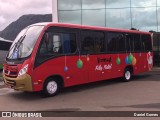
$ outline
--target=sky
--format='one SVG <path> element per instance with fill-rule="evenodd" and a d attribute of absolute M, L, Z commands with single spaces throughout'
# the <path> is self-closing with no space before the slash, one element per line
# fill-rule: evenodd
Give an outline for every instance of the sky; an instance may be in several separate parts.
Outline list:
<path fill-rule="evenodd" d="M 51 14 L 52 12 L 52 0 L 0 0 L 0 31 L 4 29 L 6 27 L 12 22 L 17 20 L 20 17 L 25 14 Z"/>
<path fill-rule="evenodd" d="M 15 21 L 20 17 L 25 14 L 51 14 L 52 12 L 52 0 L 0 0 L 0 31 L 7 27 L 11 22 Z M 157 30 L 156 11 L 156 0 L 131 0 L 132 2 L 132 21 L 133 27 L 134 27 L 141 30 L 145 30 L 147 31 L 152 30 L 156 31 Z M 130 9 L 128 8 L 130 5 L 130 0 L 106 0 L 107 16 L 107 27 L 130 28 L 131 24 Z M 84 23 L 89 24 L 89 25 L 93 23 L 101 23 L 103 27 L 105 23 L 104 20 L 100 18 L 104 17 L 105 12 L 102 11 L 93 13 L 89 12 L 88 12 L 84 10 L 82 19 L 83 19 Z M 58 1 L 62 4 L 59 4 L 59 10 L 72 10 L 81 9 L 81 0 L 60 0 Z M 75 23 L 80 23 L 81 17 L 80 19 L 81 12 L 65 12 L 61 11 L 60 14 L 61 21 L 74 23 L 75 20 L 79 21 Z M 105 6 L 105 0 L 83 0 L 83 4 L 82 9 L 93 8 L 104 8 Z M 158 21 L 160 21 L 160 0 L 157 0 L 157 5 Z M 95 17 L 95 13 L 98 17 L 101 21 L 96 21 Z M 127 9 L 111 9 L 114 8 L 122 8 L 120 7 L 125 8 Z M 85 22 L 86 19 L 89 22 Z M 159 30 L 160 32 L 160 28 L 159 26 Z M 147 8 L 142 8 L 145 7 Z"/>

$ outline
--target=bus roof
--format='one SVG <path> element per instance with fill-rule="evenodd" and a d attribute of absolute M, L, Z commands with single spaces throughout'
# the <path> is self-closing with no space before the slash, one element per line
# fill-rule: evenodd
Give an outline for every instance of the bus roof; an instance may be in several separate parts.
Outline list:
<path fill-rule="evenodd" d="M 143 31 L 135 30 L 129 30 L 125 29 L 113 28 L 104 27 L 94 26 L 81 25 L 75 24 L 61 23 L 46 22 L 41 22 L 43 23 L 37 23 L 30 26 L 39 25 L 47 26 L 45 27 L 47 28 L 51 26 L 63 27 L 72 28 L 88 29 L 93 30 L 101 30 L 105 31 L 118 32 L 134 33 L 143 34 L 151 34 L 153 33 Z"/>

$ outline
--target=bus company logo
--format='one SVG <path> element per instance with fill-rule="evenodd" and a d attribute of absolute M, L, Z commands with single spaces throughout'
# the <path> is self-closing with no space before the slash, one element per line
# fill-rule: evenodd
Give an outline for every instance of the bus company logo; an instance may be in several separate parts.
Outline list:
<path fill-rule="evenodd" d="M 11 112 L 2 112 L 2 117 L 7 117 L 8 118 L 12 117 L 12 116 Z"/>
<path fill-rule="evenodd" d="M 28 118 L 32 117 L 33 118 L 38 117 L 42 117 L 42 113 L 38 112 L 2 112 L 2 117 L 7 118 L 16 117 L 20 118 L 24 118 L 28 117 Z"/>
<path fill-rule="evenodd" d="M 151 52 L 148 52 L 147 57 L 148 66 L 149 70 L 151 70 L 153 66 L 153 55 L 152 57 Z"/>

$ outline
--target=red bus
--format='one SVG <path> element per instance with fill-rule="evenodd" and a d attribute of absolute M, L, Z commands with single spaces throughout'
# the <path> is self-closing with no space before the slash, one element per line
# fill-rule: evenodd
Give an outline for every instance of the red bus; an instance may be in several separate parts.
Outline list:
<path fill-rule="evenodd" d="M 11 47 L 4 63 L 3 77 L 5 84 L 16 90 L 27 91 L 42 91 L 47 96 L 53 96 L 57 94 L 63 87 L 67 87 L 82 84 L 103 80 L 122 77 L 124 81 L 129 81 L 133 75 L 143 72 L 151 70 L 153 65 L 152 38 L 152 34 L 148 32 L 144 32 L 136 30 L 128 30 L 105 28 L 101 27 L 85 26 L 68 24 L 50 23 L 39 23 L 27 27 L 21 31 L 14 41 Z"/>

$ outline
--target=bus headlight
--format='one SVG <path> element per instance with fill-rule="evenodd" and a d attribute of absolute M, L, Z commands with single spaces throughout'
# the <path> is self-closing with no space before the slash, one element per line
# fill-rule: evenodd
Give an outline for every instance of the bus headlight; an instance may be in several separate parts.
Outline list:
<path fill-rule="evenodd" d="M 18 77 L 25 74 L 28 70 L 28 64 L 26 65 L 19 71 L 18 76 Z"/>

